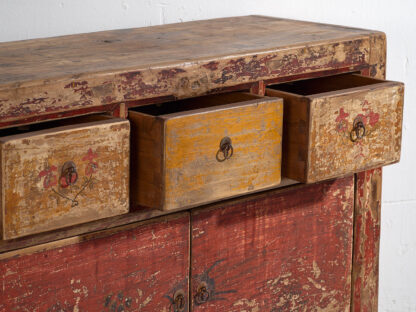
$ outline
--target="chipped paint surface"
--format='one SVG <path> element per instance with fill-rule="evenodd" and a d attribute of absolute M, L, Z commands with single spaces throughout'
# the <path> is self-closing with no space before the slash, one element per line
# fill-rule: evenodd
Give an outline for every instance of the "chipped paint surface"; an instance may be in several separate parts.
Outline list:
<path fill-rule="evenodd" d="M 166 25 L 156 29 L 131 29 L 32 41 L 24 48 L 21 44 L 7 43 L 0 45 L 0 66 L 5 69 L 0 75 L 0 120 L 7 122 L 38 116 L 96 107 L 118 102 L 166 96 L 185 97 L 201 95 L 215 89 L 283 77 L 343 68 L 355 69 L 369 66 L 369 58 L 378 59 L 375 53 L 370 54 L 370 43 L 379 44 L 375 36 L 383 37 L 378 32 L 255 16 L 242 17 L 196 22 L 177 25 Z M 234 27 L 238 27 L 243 36 L 235 36 Z M 68 63 L 62 64 L 62 58 L 68 59 Z M 187 27 L 195 27 L 190 33 Z"/>
<path fill-rule="evenodd" d="M 349 93 L 333 96 L 321 96 L 311 101 L 311 127 L 310 131 L 308 181 L 312 182 L 339 176 L 352 172 L 356 172 L 364 169 L 396 162 L 400 159 L 403 109 L 403 85 L 399 83 L 397 85 L 375 88 L 374 90 Z M 365 129 L 364 137 L 358 139 L 353 129 L 357 120 L 361 121 Z"/>
<path fill-rule="evenodd" d="M 4 185 L 2 185 L 3 238 L 9 239 L 120 214 L 128 212 L 129 204 L 129 136 L 130 130 L 128 122 L 118 119 L 97 121 L 91 124 L 77 125 L 70 128 L 56 128 L 47 132 L 34 132 L 27 135 L 10 136 L 0 143 L 2 157 L 1 164 Z M 69 181 L 64 171 L 64 166 L 70 163 L 74 166 L 75 170 Z"/>
<path fill-rule="evenodd" d="M 169 210 L 203 203 L 278 185 L 281 180 L 281 163 L 283 108 L 283 102 L 279 99 L 258 99 L 240 105 L 236 107 L 226 108 L 174 118 L 167 120 L 165 128 L 165 154 L 164 201 L 163 209 Z M 229 137 L 232 143 L 233 151 L 232 157 L 221 162 L 216 159 L 221 141 L 224 137 Z"/>
<path fill-rule="evenodd" d="M 177 290 L 181 289 L 183 294 L 187 294 L 188 284 L 189 216 L 182 214 L 176 217 L 162 218 L 152 223 L 139 225 L 135 228 L 114 234 L 85 241 L 77 244 L 0 261 L 0 279 L 2 283 L 0 290 L 0 312 L 19 311 L 29 311 L 33 312 L 50 311 L 70 312 L 75 311 L 103 311 L 107 312 L 132 311 L 159 311 L 174 312 L 173 296 Z M 156 234 L 157 239 L 153 239 L 152 232 Z M 183 311 L 187 311 L 187 304 Z"/>
<path fill-rule="evenodd" d="M 353 270 L 352 279 L 353 294 L 351 311 L 356 312 L 366 312 L 377 311 L 378 305 L 378 280 L 379 258 L 380 222 L 381 197 L 382 175 L 382 170 L 380 168 L 363 172 L 357 174 L 354 234 L 355 238 L 354 243 Z"/>
<path fill-rule="evenodd" d="M 193 311 L 233 311 L 237 312 L 272 311 L 348 311 L 350 306 L 351 282 L 352 226 L 354 195 L 354 181 L 353 176 L 333 181 L 306 186 L 299 189 L 247 200 L 231 206 L 192 212 L 192 293 L 194 297 L 200 285 L 206 283 L 208 292 L 218 294 L 210 298 L 204 303 L 198 305 L 194 298 Z"/>

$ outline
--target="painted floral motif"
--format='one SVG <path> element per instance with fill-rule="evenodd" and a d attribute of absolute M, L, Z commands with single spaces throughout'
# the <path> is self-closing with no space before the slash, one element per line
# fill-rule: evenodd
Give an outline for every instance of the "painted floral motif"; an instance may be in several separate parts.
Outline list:
<path fill-rule="evenodd" d="M 51 189 L 54 194 L 59 198 L 63 198 L 71 203 L 71 207 L 77 206 L 79 203 L 77 199 L 79 196 L 83 194 L 86 189 L 92 190 L 98 180 L 94 176 L 98 169 L 98 164 L 95 160 L 98 156 L 98 154 L 93 152 L 91 147 L 83 158 L 82 156 L 82 161 L 86 162 L 85 167 L 85 175 L 82 179 L 82 184 L 78 183 L 78 174 L 76 171 L 75 163 L 69 161 L 73 166 L 72 171 L 68 174 L 63 169 L 58 180 L 57 173 L 58 169 L 55 165 L 47 167 L 39 173 L 39 177 L 43 179 L 43 185 L 44 189 Z M 64 169 L 65 163 L 62 168 Z"/>
<path fill-rule="evenodd" d="M 57 171 L 57 167 L 56 166 L 52 166 L 46 168 L 39 173 L 39 177 L 42 178 L 43 178 L 43 185 L 45 189 L 48 189 L 49 188 L 57 185 L 57 177 L 55 173 L 53 173 Z"/>
<path fill-rule="evenodd" d="M 86 167 L 85 172 L 86 175 L 90 175 L 96 172 L 98 168 L 98 163 L 94 161 L 95 160 L 93 159 L 98 157 L 98 154 L 93 152 L 91 148 L 88 151 L 87 155 L 86 155 L 81 159 L 84 161 L 88 161 L 88 163 Z"/>
<path fill-rule="evenodd" d="M 355 123 L 359 121 L 363 124 L 366 129 L 365 136 L 369 136 L 375 129 L 378 122 L 380 118 L 380 115 L 369 108 L 369 102 L 366 100 L 361 104 L 363 113 L 357 114 L 354 119 Z M 340 108 L 335 120 L 336 124 L 336 131 L 341 134 L 350 139 L 352 130 L 354 132 L 353 125 L 348 122 L 349 113 L 345 112 L 344 108 Z M 358 144 L 361 142 L 358 140 L 352 142 Z"/>

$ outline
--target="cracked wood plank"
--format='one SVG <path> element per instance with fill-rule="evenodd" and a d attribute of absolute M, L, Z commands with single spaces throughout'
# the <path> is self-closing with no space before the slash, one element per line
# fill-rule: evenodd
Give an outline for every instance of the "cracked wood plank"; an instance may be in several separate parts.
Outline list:
<path fill-rule="evenodd" d="M 247 198 L 234 205 L 224 205 L 215 209 L 195 210 L 192 214 L 192 248 L 191 257 L 192 275 L 191 279 L 192 307 L 193 311 L 344 311 L 350 310 L 353 212 L 354 204 L 354 177 L 350 176 L 345 178 L 316 184 L 303 186 L 296 190 L 283 191 L 278 194 L 265 194 L 254 199 Z"/>
<path fill-rule="evenodd" d="M 0 260 L 0 312 L 17 311 L 59 311 L 63 312 L 76 311 L 155 311 L 168 312 L 175 311 L 174 295 L 181 291 L 187 302 L 189 262 L 189 213 L 182 213 L 174 215 L 80 237 L 78 243 L 48 249 L 48 243 L 43 247 L 47 250 L 30 253 L 21 250 L 19 255 Z M 188 310 L 186 301 L 183 312 Z"/>

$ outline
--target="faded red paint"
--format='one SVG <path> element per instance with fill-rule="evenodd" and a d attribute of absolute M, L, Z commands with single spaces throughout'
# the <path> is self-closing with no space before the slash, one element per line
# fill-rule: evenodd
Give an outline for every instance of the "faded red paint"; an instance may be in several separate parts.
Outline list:
<path fill-rule="evenodd" d="M 93 96 L 92 90 L 90 88 L 87 81 L 78 81 L 80 82 L 75 81 L 77 82 L 72 82 L 69 84 L 65 85 L 65 89 L 69 88 L 73 89 L 74 94 L 75 93 L 79 93 L 80 95 L 80 99 L 83 100 L 87 100 L 88 98 Z M 91 101 L 91 102 L 93 101 L 89 100 L 87 101 Z"/>
<path fill-rule="evenodd" d="M 378 303 L 378 282 L 379 256 L 380 223 L 381 193 L 381 184 L 382 170 L 379 168 L 358 173 L 357 175 L 356 188 L 354 231 L 354 242 L 353 265 L 352 281 L 353 285 L 352 298 L 352 312 L 366 312 L 377 311 Z"/>
<path fill-rule="evenodd" d="M 220 63 L 216 61 L 212 61 L 206 64 L 202 65 L 203 67 L 212 71 L 214 71 L 218 69 L 219 64 Z"/>
<path fill-rule="evenodd" d="M 256 198 L 242 200 L 238 203 L 211 209 L 198 210 L 192 213 L 192 275 L 191 292 L 193 299 L 192 311 L 299 311 L 346 311 L 350 305 L 351 286 L 350 282 L 352 251 L 352 224 L 354 200 L 354 178 L 350 177 L 301 187 L 297 189 L 261 195 Z M 206 290 L 201 289 L 205 284 Z"/>
<path fill-rule="evenodd" d="M 240 57 L 224 63 L 216 61 L 211 61 L 192 64 L 189 74 L 187 74 L 188 69 L 183 69 L 178 66 L 151 71 L 143 70 L 115 74 L 111 80 L 106 80 L 97 86 L 92 85 L 94 81 L 85 80 L 73 81 L 54 91 L 55 96 L 32 98 L 11 106 L 8 110 L 1 113 L 0 119 L 4 122 L 0 123 L 0 128 L 7 124 L 20 124 L 29 119 L 38 119 L 37 115 L 45 115 L 56 112 L 67 113 L 81 110 L 87 108 L 96 111 L 103 111 L 102 106 L 126 100 L 136 101 L 160 97 L 167 97 L 181 93 L 186 94 L 188 89 L 196 93 L 191 96 L 214 92 L 225 87 L 222 84 L 227 83 L 227 88 L 233 88 L 240 84 L 252 83 L 259 80 L 294 80 L 299 76 L 312 77 L 316 75 L 322 75 L 329 70 L 333 72 L 340 69 L 349 71 L 362 69 L 369 66 L 366 62 L 367 52 L 361 48 L 365 45 L 363 40 L 358 40 L 344 42 L 345 58 L 341 61 L 335 58 L 334 51 L 325 47 L 305 47 L 299 55 L 295 53 L 278 56 L 278 52 L 264 55 L 253 55 L 249 58 Z M 209 79 L 205 71 L 210 70 L 209 76 L 216 78 Z M 65 97 L 70 97 L 71 101 L 65 101 Z M 99 93 L 103 86 L 105 90 Z M 334 44 L 332 49 L 338 45 Z M 73 98 L 74 93 L 77 97 Z"/>
<path fill-rule="evenodd" d="M 41 171 L 38 176 L 41 178 L 43 178 L 43 185 L 45 189 L 52 187 L 56 185 L 57 185 L 57 177 L 55 173 L 57 171 L 57 167 L 55 166 L 51 166 Z"/>
<path fill-rule="evenodd" d="M 98 154 L 93 152 L 91 148 L 90 147 L 87 153 L 82 159 L 84 161 L 88 161 L 88 163 L 85 169 L 85 174 L 88 175 L 86 176 L 91 175 L 96 172 L 98 168 L 98 164 L 94 159 L 98 157 Z"/>
<path fill-rule="evenodd" d="M 0 312 L 19 311 L 152 311 L 175 311 L 174 294 L 181 289 L 187 302 L 188 284 L 189 216 L 182 214 L 175 218 L 162 218 L 157 221 L 141 225 L 126 231 L 64 247 L 0 261 L 0 278 L 2 282 L 0 289 Z M 184 311 L 188 311 L 186 303 Z"/>
<path fill-rule="evenodd" d="M 34 105 L 43 103 L 49 98 L 47 97 L 42 97 L 40 98 L 36 98 L 28 99 L 27 98 L 25 102 L 21 103 L 21 105 L 33 104 Z"/>
<path fill-rule="evenodd" d="M 346 118 L 350 115 L 344 111 L 344 108 L 341 108 L 339 113 L 335 120 L 338 124 L 337 125 L 336 131 L 339 132 L 344 132 L 348 130 L 348 122 Z"/>

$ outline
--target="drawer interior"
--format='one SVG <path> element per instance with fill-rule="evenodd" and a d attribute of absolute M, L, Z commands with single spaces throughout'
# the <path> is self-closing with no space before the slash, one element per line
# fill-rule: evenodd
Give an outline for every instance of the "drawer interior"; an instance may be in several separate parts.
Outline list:
<path fill-rule="evenodd" d="M 255 100 L 261 98 L 260 96 L 248 93 L 242 92 L 233 92 L 231 93 L 217 94 L 185 99 L 157 104 L 142 106 L 131 109 L 131 110 L 153 116 L 159 116 L 201 109 L 223 105 L 232 104 L 248 101 Z"/>
<path fill-rule="evenodd" d="M 9 136 L 25 134 L 37 131 L 48 130 L 64 126 L 74 126 L 86 123 L 101 121 L 106 120 L 114 118 L 107 115 L 99 114 L 101 115 L 96 115 L 88 115 L 76 117 L 50 121 L 33 124 L 26 125 L 14 127 L 0 130 L 0 139 Z"/>
<path fill-rule="evenodd" d="M 385 81 L 363 76 L 358 74 L 342 74 L 340 75 L 330 76 L 296 81 L 275 85 L 268 86 L 269 89 L 277 90 L 300 95 L 305 96 L 348 89 L 353 88 L 371 85 L 384 83 Z"/>

